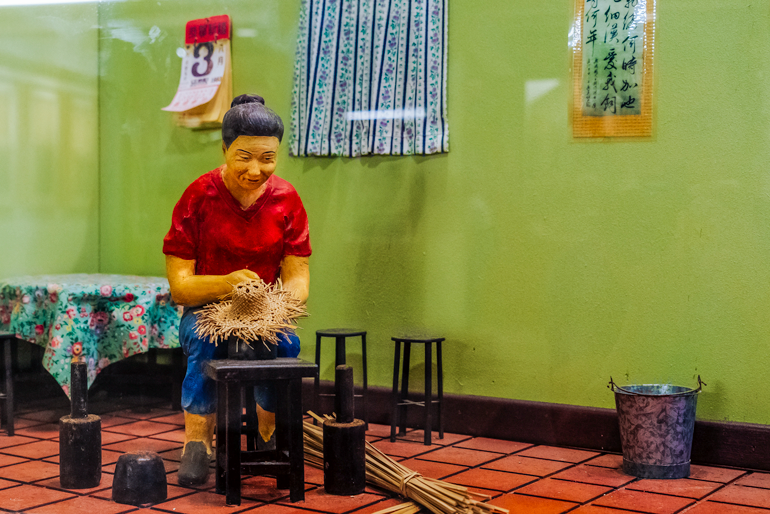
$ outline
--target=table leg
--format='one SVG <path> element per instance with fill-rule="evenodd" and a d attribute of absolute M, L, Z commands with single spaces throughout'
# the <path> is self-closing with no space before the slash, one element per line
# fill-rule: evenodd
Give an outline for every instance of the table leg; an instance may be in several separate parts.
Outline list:
<path fill-rule="evenodd" d="M 290 398 L 299 399 L 289 403 L 289 425 L 290 439 L 289 443 L 290 461 L 290 502 L 304 501 L 305 497 L 304 492 L 304 454 L 302 420 L 301 397 L 301 379 L 292 379 L 287 382 L 287 392 Z"/>
<path fill-rule="evenodd" d="M 226 505 L 241 505 L 240 491 L 241 452 L 240 439 L 242 422 L 241 387 L 240 383 L 236 381 L 228 381 L 225 386 L 226 392 L 226 443 Z"/>
<path fill-rule="evenodd" d="M 216 414 L 216 464 L 215 468 L 216 492 L 219 494 L 224 494 L 226 490 L 225 477 L 226 479 L 226 469 L 227 427 L 226 422 L 227 398 L 225 392 L 225 383 L 216 381 L 217 387 L 218 406 Z"/>
<path fill-rule="evenodd" d="M 275 431 L 277 460 L 281 460 L 288 449 L 290 456 L 292 451 L 290 434 L 291 426 L 291 421 L 290 416 L 291 412 L 289 402 L 301 401 L 301 398 L 298 399 L 290 396 L 290 392 L 286 381 L 274 381 L 277 396 L 276 409 L 276 427 Z M 283 475 L 277 475 L 277 489 L 291 489 L 291 473 Z"/>
<path fill-rule="evenodd" d="M 13 339 L 9 338 L 3 341 L 3 354 L 5 377 L 5 419 L 8 436 L 14 436 L 14 393 L 12 365 L 13 363 L 11 349 Z"/>

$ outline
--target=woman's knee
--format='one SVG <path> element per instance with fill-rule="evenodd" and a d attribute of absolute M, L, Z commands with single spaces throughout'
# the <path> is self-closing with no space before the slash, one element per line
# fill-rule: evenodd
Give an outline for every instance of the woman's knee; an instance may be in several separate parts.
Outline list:
<path fill-rule="evenodd" d="M 293 332 L 285 332 L 280 334 L 278 346 L 278 357 L 287 358 L 293 358 L 298 356 L 300 351 L 300 341 L 298 336 Z"/>

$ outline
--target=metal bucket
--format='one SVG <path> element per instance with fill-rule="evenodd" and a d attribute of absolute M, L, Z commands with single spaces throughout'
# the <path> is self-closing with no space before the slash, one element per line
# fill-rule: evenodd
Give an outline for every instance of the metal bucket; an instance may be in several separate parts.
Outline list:
<path fill-rule="evenodd" d="M 697 396 L 701 391 L 704 384 L 699 377 L 697 389 L 661 384 L 630 385 L 622 387 L 616 385 L 611 378 L 609 386 L 614 392 L 619 421 L 621 442 L 623 455 L 623 471 L 630 475 L 642 478 L 661 479 L 675 479 L 689 476 L 691 452 L 697 400 Z"/>

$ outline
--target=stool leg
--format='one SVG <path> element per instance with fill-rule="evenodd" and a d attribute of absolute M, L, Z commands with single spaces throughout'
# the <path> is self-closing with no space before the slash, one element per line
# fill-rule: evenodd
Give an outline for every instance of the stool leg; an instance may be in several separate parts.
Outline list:
<path fill-rule="evenodd" d="M 410 357 L 411 343 L 407 341 L 404 341 L 404 355 L 402 371 L 402 375 L 400 417 L 399 435 L 406 435 L 407 407 L 405 402 L 408 398 L 409 390 L 408 386 L 410 366 Z"/>
<path fill-rule="evenodd" d="M 313 409 L 316 414 L 320 414 L 319 412 L 320 398 L 320 371 L 321 349 L 321 344 L 322 336 L 317 333 L 316 340 L 315 363 L 319 370 L 314 379 L 314 394 Z M 313 424 L 317 425 L 317 421 L 314 417 Z"/>
<path fill-rule="evenodd" d="M 217 382 L 216 385 L 218 405 L 216 416 L 216 464 L 215 468 L 216 492 L 223 495 L 226 491 L 226 467 L 227 429 L 226 420 L 227 400 L 225 392 L 225 387 L 223 382 Z"/>
<path fill-rule="evenodd" d="M 398 417 L 399 409 L 398 405 L 399 401 L 399 393 L 398 388 L 400 363 L 401 343 L 400 341 L 395 341 L 394 365 L 393 374 L 392 399 L 391 428 L 391 433 L 390 438 L 391 442 L 395 442 L 396 438 L 396 428 L 398 424 Z"/>
<path fill-rule="evenodd" d="M 14 436 L 14 389 L 12 368 L 13 364 L 11 348 L 12 343 L 12 339 L 6 339 L 4 342 L 4 359 L 5 383 L 5 406 L 4 410 L 5 414 L 6 429 L 9 436 Z"/>
<path fill-rule="evenodd" d="M 345 336 L 337 336 L 335 339 L 335 351 L 336 357 L 335 362 L 335 366 L 346 365 L 346 340 Z"/>
<path fill-rule="evenodd" d="M 367 359 L 366 334 L 362 334 L 361 338 L 362 340 L 362 357 L 363 373 L 362 410 L 362 418 L 365 424 L 365 430 L 368 430 L 368 415 L 367 411 L 368 395 L 368 386 L 367 363 Z"/>
<path fill-rule="evenodd" d="M 290 407 L 287 402 L 291 401 L 293 398 L 288 390 L 286 381 L 275 382 L 277 399 L 276 406 L 276 427 L 275 434 L 277 455 L 280 456 L 288 449 L 291 457 L 291 436 L 290 431 L 291 427 L 290 420 Z M 277 489 L 289 489 L 291 486 L 291 478 L 290 474 L 277 475 Z"/>
<path fill-rule="evenodd" d="M 443 374 L 442 351 L 442 343 L 440 340 L 437 344 L 437 368 L 438 408 L 437 413 L 438 417 L 439 435 L 440 440 L 444 438 L 442 409 L 443 405 Z"/>
<path fill-rule="evenodd" d="M 289 443 L 290 461 L 290 502 L 304 501 L 305 497 L 304 492 L 304 455 L 302 421 L 301 402 L 301 380 L 294 379 L 288 381 L 287 388 L 288 397 L 296 400 L 289 403 L 289 425 L 290 439 Z"/>
<path fill-rule="evenodd" d="M 242 420 L 241 387 L 238 382 L 226 382 L 226 423 L 227 427 L 225 444 L 226 448 L 226 505 L 241 505 L 240 488 L 241 454 L 240 440 Z"/>
<path fill-rule="evenodd" d="M 425 348 L 425 398 L 424 396 L 425 410 L 424 443 L 426 445 L 431 445 L 432 413 L 432 345 L 429 341 L 424 344 Z"/>

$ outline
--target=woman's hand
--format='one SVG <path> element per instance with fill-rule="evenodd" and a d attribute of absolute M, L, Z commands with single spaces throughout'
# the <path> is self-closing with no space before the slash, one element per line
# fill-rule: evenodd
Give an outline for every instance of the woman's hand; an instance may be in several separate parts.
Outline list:
<path fill-rule="evenodd" d="M 239 270 L 226 275 L 195 275 L 195 260 L 185 260 L 175 256 L 167 255 L 166 260 L 167 275 L 169 282 L 172 300 L 179 305 L 194 307 L 213 302 L 230 293 L 236 285 L 246 280 L 258 278 L 257 274 L 247 269 Z"/>
<path fill-rule="evenodd" d="M 246 269 L 242 269 L 231 273 L 225 276 L 225 281 L 230 284 L 234 287 L 242 282 L 259 278 L 259 276 L 254 272 L 250 270 Z"/>

